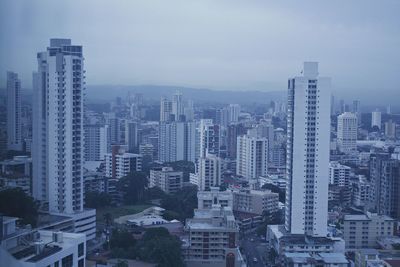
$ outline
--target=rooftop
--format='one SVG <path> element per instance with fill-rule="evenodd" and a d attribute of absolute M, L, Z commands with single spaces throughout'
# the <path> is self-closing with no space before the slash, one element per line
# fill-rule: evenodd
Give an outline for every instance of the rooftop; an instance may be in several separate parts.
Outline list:
<path fill-rule="evenodd" d="M 371 220 L 372 217 L 378 217 L 384 220 L 389 221 L 393 221 L 395 220 L 390 217 L 385 215 L 378 215 L 375 213 L 371 213 L 367 212 L 366 214 L 348 214 L 344 216 L 344 220 L 347 221 L 367 221 Z"/>

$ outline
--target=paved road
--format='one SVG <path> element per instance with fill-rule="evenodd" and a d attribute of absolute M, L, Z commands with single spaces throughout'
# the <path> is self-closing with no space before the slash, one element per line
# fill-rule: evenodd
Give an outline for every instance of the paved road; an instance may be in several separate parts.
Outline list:
<path fill-rule="evenodd" d="M 241 245 L 243 250 L 243 253 L 247 260 L 247 265 L 250 267 L 262 267 L 266 266 L 264 262 L 265 253 L 266 249 L 261 239 L 253 234 L 252 235 L 248 235 L 241 241 Z M 258 259 L 255 262 L 254 259 Z"/>

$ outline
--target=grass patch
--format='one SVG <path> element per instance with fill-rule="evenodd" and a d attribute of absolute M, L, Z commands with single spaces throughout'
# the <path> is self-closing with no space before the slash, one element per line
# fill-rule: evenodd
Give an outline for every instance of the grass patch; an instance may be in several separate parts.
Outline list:
<path fill-rule="evenodd" d="M 99 209 L 96 210 L 96 220 L 99 222 L 104 222 L 104 214 L 109 213 L 111 214 L 113 219 L 115 219 L 121 216 L 133 214 L 138 213 L 154 205 L 144 204 L 139 204 L 137 205 L 125 205 L 117 207 L 106 207 Z"/>

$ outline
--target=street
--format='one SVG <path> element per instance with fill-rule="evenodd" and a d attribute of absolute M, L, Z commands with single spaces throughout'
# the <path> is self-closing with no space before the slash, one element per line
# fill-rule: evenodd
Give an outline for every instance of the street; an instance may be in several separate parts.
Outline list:
<path fill-rule="evenodd" d="M 265 241 L 260 239 L 259 237 L 254 234 L 250 234 L 244 238 L 241 242 L 241 246 L 243 251 L 243 254 L 246 258 L 247 262 L 247 266 L 252 267 L 263 267 L 265 266 L 266 248 Z"/>

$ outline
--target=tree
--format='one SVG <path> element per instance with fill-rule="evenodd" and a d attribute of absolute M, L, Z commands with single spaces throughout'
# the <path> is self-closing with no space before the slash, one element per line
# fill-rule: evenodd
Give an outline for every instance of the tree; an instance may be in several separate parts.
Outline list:
<path fill-rule="evenodd" d="M 112 214 L 108 212 L 109 213 L 105 213 L 103 216 L 107 229 L 111 224 L 112 222 Z"/>
<path fill-rule="evenodd" d="M 117 264 L 113 266 L 116 267 L 129 267 L 128 263 L 127 262 L 122 260 L 118 260 Z"/>
<path fill-rule="evenodd" d="M 94 209 L 105 207 L 110 205 L 111 203 L 111 197 L 109 194 L 102 192 L 86 192 L 85 195 L 85 207 L 90 208 L 96 208 Z"/>
<path fill-rule="evenodd" d="M 119 189 L 123 194 L 123 200 L 125 204 L 135 204 L 144 200 L 144 198 L 145 194 L 144 194 L 148 184 L 148 180 L 145 173 L 141 172 L 133 172 L 128 175 L 124 177 L 121 178 L 118 182 L 117 186 Z"/>
<path fill-rule="evenodd" d="M 180 220 L 181 219 L 181 215 L 179 213 L 175 211 L 165 210 L 163 214 L 163 218 L 166 220 L 170 221 L 176 219 L 176 220 Z"/>
<path fill-rule="evenodd" d="M 145 198 L 146 200 L 163 199 L 165 196 L 166 198 L 166 193 L 161 189 L 158 187 L 154 187 L 146 189 L 145 194 Z"/>
<path fill-rule="evenodd" d="M 170 266 L 183 267 L 184 265 L 181 253 L 181 244 L 180 240 L 176 237 L 169 234 L 168 230 L 164 228 L 158 227 L 160 228 L 151 228 L 147 230 L 142 239 L 138 242 L 137 246 L 137 251 L 139 258 L 145 261 L 154 262 L 160 267 L 168 267 Z"/>
<path fill-rule="evenodd" d="M 193 217 L 193 211 L 197 206 L 197 189 L 194 185 L 193 187 L 185 187 L 178 191 L 174 194 L 166 196 L 161 202 L 161 207 L 167 210 L 177 212 L 179 216 L 178 220 L 183 221 L 187 218 Z"/>
<path fill-rule="evenodd" d="M 8 189 L 0 191 L 0 213 L 9 216 L 17 217 L 22 219 L 22 224 L 31 224 L 34 228 L 37 224 L 38 212 L 38 203 L 34 201 L 34 199 L 26 194 L 22 189 L 18 188 L 11 188 L 13 189 Z"/>
<path fill-rule="evenodd" d="M 134 259 L 136 255 L 135 251 L 135 247 L 136 241 L 133 237 L 132 234 L 125 230 L 114 230 L 112 233 L 110 240 L 110 244 L 111 252 L 112 256 L 118 258 L 125 258 Z"/>

